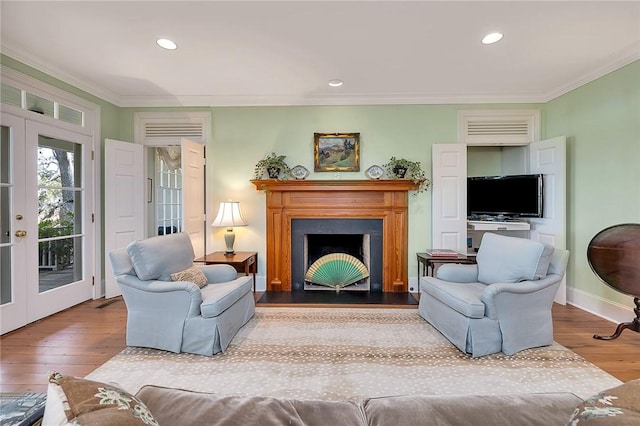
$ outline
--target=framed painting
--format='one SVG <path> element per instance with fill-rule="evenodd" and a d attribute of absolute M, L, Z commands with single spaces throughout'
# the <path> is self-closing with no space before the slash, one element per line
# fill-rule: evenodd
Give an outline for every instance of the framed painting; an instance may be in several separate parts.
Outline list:
<path fill-rule="evenodd" d="M 314 133 L 314 172 L 332 172 L 336 171 L 355 172 L 360 171 L 360 133 Z"/>

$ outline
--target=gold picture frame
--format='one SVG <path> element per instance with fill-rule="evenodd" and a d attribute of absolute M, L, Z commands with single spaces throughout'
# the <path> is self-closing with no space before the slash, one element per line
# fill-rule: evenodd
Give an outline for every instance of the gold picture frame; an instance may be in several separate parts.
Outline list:
<path fill-rule="evenodd" d="M 344 172 L 356 172 L 360 171 L 360 133 L 314 133 L 314 172 L 333 172 L 337 171 Z"/>

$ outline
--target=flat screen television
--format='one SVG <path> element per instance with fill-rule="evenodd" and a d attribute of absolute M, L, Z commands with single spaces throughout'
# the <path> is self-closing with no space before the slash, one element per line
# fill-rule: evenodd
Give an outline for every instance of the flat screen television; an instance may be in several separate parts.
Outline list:
<path fill-rule="evenodd" d="M 523 175 L 493 176 L 471 177 L 467 178 L 467 213 L 470 218 L 482 218 L 482 216 L 499 217 L 504 217 L 508 219 L 521 218 L 530 218 L 543 217 L 543 174 L 525 174 Z"/>

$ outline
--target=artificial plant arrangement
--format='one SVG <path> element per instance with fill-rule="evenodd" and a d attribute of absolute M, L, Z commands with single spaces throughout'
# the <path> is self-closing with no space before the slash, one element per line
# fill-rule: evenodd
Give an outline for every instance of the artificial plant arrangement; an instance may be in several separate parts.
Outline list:
<path fill-rule="evenodd" d="M 291 172 L 289 167 L 284 160 L 285 155 L 278 155 L 272 151 L 262 159 L 257 162 L 254 168 L 254 179 L 258 180 L 263 178 L 265 171 L 271 179 L 279 179 L 282 173 L 282 179 L 287 179 L 290 175 Z"/>
<path fill-rule="evenodd" d="M 404 178 L 412 180 L 418 187 L 415 194 L 426 191 L 430 185 L 431 181 L 427 177 L 419 162 L 415 161 L 411 161 L 403 158 L 397 158 L 393 155 L 386 164 L 383 164 L 388 177 L 392 179 L 400 179 Z"/>

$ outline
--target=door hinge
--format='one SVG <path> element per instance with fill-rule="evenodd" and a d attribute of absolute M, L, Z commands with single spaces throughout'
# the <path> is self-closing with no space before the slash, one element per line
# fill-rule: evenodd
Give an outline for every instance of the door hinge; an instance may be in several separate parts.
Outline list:
<path fill-rule="evenodd" d="M 91 223 L 95 223 L 95 215 L 93 212 L 91 215 Z"/>
<path fill-rule="evenodd" d="M 95 286 L 95 276 L 92 276 L 92 286 Z"/>
<path fill-rule="evenodd" d="M 94 160 L 95 156 L 94 157 L 95 151 L 92 150 L 91 153 L 91 160 Z"/>

